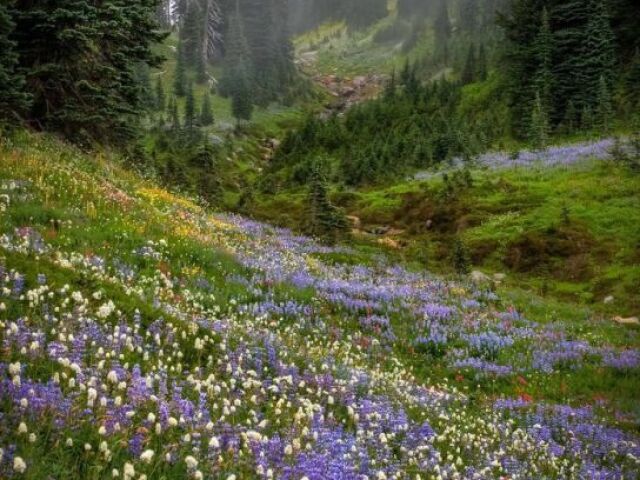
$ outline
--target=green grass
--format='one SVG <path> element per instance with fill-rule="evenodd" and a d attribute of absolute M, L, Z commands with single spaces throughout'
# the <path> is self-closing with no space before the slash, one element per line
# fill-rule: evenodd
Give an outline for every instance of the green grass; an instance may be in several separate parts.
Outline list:
<path fill-rule="evenodd" d="M 489 272 L 506 272 L 510 286 L 532 290 L 553 298 L 576 302 L 610 315 L 637 315 L 640 310 L 640 222 L 640 177 L 616 165 L 596 161 L 567 168 L 561 167 L 544 170 L 532 169 L 514 169 L 499 171 L 473 170 L 474 185 L 455 194 L 454 198 L 442 198 L 442 180 L 437 178 L 424 182 L 402 181 L 386 186 L 333 192 L 334 201 L 352 215 L 359 217 L 364 226 L 387 225 L 403 231 L 398 239 L 406 245 L 396 255 L 414 263 L 418 254 L 428 251 L 428 268 L 441 273 L 451 272 L 450 247 L 455 236 L 460 236 L 469 247 L 475 260 L 474 268 Z M 300 226 L 304 216 L 304 193 L 295 191 L 260 197 L 256 207 L 257 216 L 294 228 Z M 517 264 L 513 257 L 518 251 L 536 246 Z M 606 306 L 602 299 L 611 295 L 615 300 Z M 427 231 L 425 223 L 432 218 L 435 226 Z"/>

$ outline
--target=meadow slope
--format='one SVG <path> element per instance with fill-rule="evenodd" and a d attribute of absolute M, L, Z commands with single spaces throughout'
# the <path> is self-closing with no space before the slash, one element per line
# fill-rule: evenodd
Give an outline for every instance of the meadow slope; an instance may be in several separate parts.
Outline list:
<path fill-rule="evenodd" d="M 312 240 L 238 216 L 214 214 L 127 171 L 106 156 L 89 157 L 47 137 L 19 134 L 0 145 L 0 478 L 245 479 L 249 478 L 306 479 L 635 479 L 640 471 L 640 437 L 637 393 L 640 389 L 640 330 L 529 296 L 514 303 L 490 286 L 443 278 L 395 264 L 380 252 L 323 246 Z"/>

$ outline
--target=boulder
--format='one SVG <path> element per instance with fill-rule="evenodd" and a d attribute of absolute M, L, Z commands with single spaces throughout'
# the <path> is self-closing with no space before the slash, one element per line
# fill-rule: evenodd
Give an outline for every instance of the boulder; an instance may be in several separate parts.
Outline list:
<path fill-rule="evenodd" d="M 483 273 L 484 272 L 476 271 L 472 271 L 470 275 L 470 279 L 475 283 L 486 283 L 490 281 L 490 277 Z"/>
<path fill-rule="evenodd" d="M 613 317 L 613 321 L 621 325 L 640 325 L 640 319 L 637 318 L 639 317 L 632 317 L 624 318 L 620 316 Z"/>
<path fill-rule="evenodd" d="M 351 224 L 354 229 L 359 230 L 361 227 L 361 220 L 359 217 L 355 216 L 346 216 L 347 220 L 348 220 L 352 223 Z"/>
<path fill-rule="evenodd" d="M 367 232 L 376 235 L 386 235 L 391 229 L 391 227 L 387 226 L 375 226 L 366 229 Z"/>
<path fill-rule="evenodd" d="M 387 237 L 383 238 L 377 240 L 379 244 L 395 250 L 400 249 L 400 245 L 397 241 Z"/>
<path fill-rule="evenodd" d="M 613 303 L 615 299 L 614 298 L 612 295 L 608 295 L 610 296 L 605 297 L 603 301 L 604 304 L 609 304 Z"/>

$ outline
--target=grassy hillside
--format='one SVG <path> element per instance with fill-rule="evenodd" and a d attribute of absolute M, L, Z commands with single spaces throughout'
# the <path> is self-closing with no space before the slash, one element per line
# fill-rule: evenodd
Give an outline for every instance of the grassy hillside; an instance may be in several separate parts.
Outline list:
<path fill-rule="evenodd" d="M 501 478 L 519 475 L 553 478 L 634 478 L 638 470 L 640 340 L 637 327 L 618 325 L 585 309 L 540 298 L 534 294 L 436 277 L 396 263 L 379 248 L 326 247 L 286 231 L 234 216 L 216 215 L 129 172 L 107 155 L 87 156 L 47 137 L 20 134 L 0 144 L 0 407 L 0 477 L 5 478 L 266 478 L 414 478 L 460 477 Z M 569 208 L 569 219 L 589 225 L 595 238 L 616 226 L 614 239 L 633 232 L 632 200 L 623 200 L 634 181 L 621 172 L 610 201 L 596 196 L 590 204 L 579 194 Z M 551 183 L 533 182 L 523 204 L 542 206 L 548 192 L 592 181 L 588 170 L 549 174 Z M 557 218 L 555 203 L 494 227 L 509 232 L 518 224 L 541 227 Z M 519 199 L 516 178 L 529 172 L 499 174 L 513 189 L 497 187 L 484 206 L 491 211 L 502 194 Z M 380 199 L 378 208 L 432 186 L 429 182 L 386 193 L 365 192 Z M 488 226 L 468 230 L 469 240 L 482 240 Z M 618 211 L 619 222 L 607 217 Z"/>
<path fill-rule="evenodd" d="M 363 242 L 389 244 L 399 256 L 439 271 L 450 271 L 453 239 L 460 238 L 469 247 L 473 266 L 489 273 L 507 272 L 511 284 L 530 288 L 542 294 L 573 301 L 610 313 L 635 314 L 640 308 L 640 298 L 634 294 L 640 287 L 639 253 L 640 231 L 640 178 L 630 170 L 610 160 L 605 141 L 597 150 L 584 149 L 582 156 L 571 153 L 571 147 L 552 148 L 540 157 L 555 157 L 551 165 L 537 162 L 535 153 L 531 155 L 531 162 L 521 165 L 504 155 L 499 169 L 481 163 L 492 158 L 492 153 L 480 158 L 480 164 L 470 170 L 470 183 L 462 176 L 463 170 L 455 169 L 417 174 L 417 178 L 384 186 L 356 190 L 342 189 L 333 191 L 333 200 L 361 223 L 354 235 Z M 304 220 L 305 191 L 292 192 L 262 198 L 257 204 L 258 215 L 291 227 L 299 226 Z M 365 233 L 380 227 L 391 228 L 390 235 L 369 235 Z M 603 304 L 603 299 L 614 296 L 612 303 Z"/>

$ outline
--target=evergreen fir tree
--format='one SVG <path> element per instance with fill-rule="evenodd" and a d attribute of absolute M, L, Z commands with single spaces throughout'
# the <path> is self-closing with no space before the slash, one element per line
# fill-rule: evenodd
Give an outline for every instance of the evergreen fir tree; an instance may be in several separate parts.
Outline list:
<path fill-rule="evenodd" d="M 195 100 L 193 88 L 193 84 L 190 82 L 187 88 L 186 94 L 185 107 L 185 115 L 184 117 L 185 127 L 191 130 L 195 126 L 196 113 Z"/>
<path fill-rule="evenodd" d="M 598 105 L 594 104 L 594 100 L 598 101 L 601 89 L 601 81 L 604 80 L 607 91 L 612 92 L 614 82 L 615 62 L 615 39 L 612 29 L 609 9 L 607 0 L 589 0 L 589 16 L 585 32 L 585 41 L 582 47 L 582 71 L 585 78 L 585 89 L 584 94 L 588 104 L 593 108 L 597 109 Z"/>
<path fill-rule="evenodd" d="M 13 120 L 19 115 L 23 114 L 26 110 L 28 106 L 28 96 L 24 91 L 24 77 L 16 72 L 16 67 L 18 63 L 18 57 L 15 51 L 15 43 L 9 40 L 9 36 L 14 27 L 6 5 L 0 3 L 0 123 L 4 120 Z"/>
<path fill-rule="evenodd" d="M 84 143 L 100 142 L 124 144 L 136 136 L 139 117 L 142 108 L 140 90 L 136 69 L 138 65 L 159 66 L 160 58 L 151 51 L 152 44 L 162 41 L 166 35 L 159 31 L 154 17 L 155 3 L 148 0 L 132 0 L 125 2 L 88 2 L 84 0 L 16 0 L 10 10 L 15 26 L 12 38 L 19 61 L 18 71 L 24 73 L 26 80 L 26 90 L 32 94 L 33 102 L 27 116 L 33 126 L 59 132 L 67 138 Z"/>
<path fill-rule="evenodd" d="M 244 34 L 238 7 L 229 17 L 229 24 L 227 36 L 227 51 L 225 61 L 224 77 L 222 77 L 220 86 L 223 94 L 231 96 L 232 102 L 232 112 L 237 121 L 246 120 L 250 120 L 253 112 L 253 104 L 251 92 L 251 87 L 250 68 L 248 64 L 249 52 L 249 48 Z"/>
<path fill-rule="evenodd" d="M 553 78 L 552 70 L 553 46 L 553 36 L 551 30 L 548 12 L 546 8 L 543 9 L 540 28 L 534 44 L 534 51 L 537 64 L 537 69 L 534 81 L 534 87 L 540 99 L 544 111 L 549 117 L 552 110 L 553 104 L 552 92 Z"/>
<path fill-rule="evenodd" d="M 166 105 L 166 96 L 162 79 L 162 77 L 158 74 L 156 81 L 155 96 L 155 106 L 158 111 L 164 112 Z"/>
<path fill-rule="evenodd" d="M 153 89 L 151 83 L 150 73 L 148 65 L 143 63 L 136 65 L 135 74 L 138 83 L 139 97 L 139 102 L 141 106 L 147 110 L 153 110 L 156 104 L 156 100 L 154 97 Z"/>
<path fill-rule="evenodd" d="M 171 28 L 171 0 L 159 0 L 156 5 L 155 16 L 157 24 L 163 29 L 168 30 Z"/>
<path fill-rule="evenodd" d="M 448 43 L 452 33 L 452 27 L 446 0 L 439 0 L 437 15 L 434 23 L 434 27 L 436 39 L 436 49 L 438 58 L 446 64 L 448 61 Z"/>
<path fill-rule="evenodd" d="M 597 99 L 597 125 L 600 131 L 609 132 L 613 115 L 611 96 L 605 79 L 603 75 L 600 79 L 599 89 Z"/>
<path fill-rule="evenodd" d="M 640 46 L 636 48 L 636 49 L 625 77 L 625 89 L 630 102 L 637 111 L 640 111 Z"/>
<path fill-rule="evenodd" d="M 197 70 L 202 57 L 200 50 L 202 43 L 201 39 L 203 34 L 203 24 L 200 17 L 202 13 L 199 0 L 192 0 L 187 2 L 187 9 L 181 23 L 179 33 L 180 44 L 183 52 L 183 59 L 186 67 Z"/>
<path fill-rule="evenodd" d="M 169 108 L 171 113 L 171 120 L 172 130 L 176 131 L 180 130 L 181 126 L 180 121 L 178 108 L 178 104 L 176 99 L 172 97 Z"/>
<path fill-rule="evenodd" d="M 461 0 L 459 3 L 459 23 L 462 30 L 469 33 L 473 33 L 476 29 L 479 16 L 478 0 Z"/>
<path fill-rule="evenodd" d="M 392 72 L 389 80 L 385 86 L 385 89 L 384 96 L 387 100 L 391 100 L 395 97 L 397 88 L 396 79 L 396 73 L 395 68 Z"/>
<path fill-rule="evenodd" d="M 470 264 L 469 253 L 467 248 L 465 244 L 457 237 L 454 242 L 452 259 L 455 272 L 459 275 L 465 275 L 469 274 L 471 269 Z"/>
<path fill-rule="evenodd" d="M 471 44 L 469 48 L 465 64 L 461 74 L 461 81 L 463 85 L 466 85 L 474 82 L 477 69 L 477 66 L 475 50 L 475 45 Z"/>
<path fill-rule="evenodd" d="M 570 100 L 567 105 L 562 123 L 562 130 L 566 133 L 570 133 L 575 131 L 578 127 L 580 123 L 578 116 L 578 111 L 573 100 Z"/>
<path fill-rule="evenodd" d="M 487 80 L 488 76 L 488 61 L 486 51 L 484 44 L 482 44 L 479 49 L 479 52 L 477 60 L 476 76 L 477 80 L 482 82 Z"/>
<path fill-rule="evenodd" d="M 184 51 L 184 47 L 181 41 L 178 45 L 177 50 L 176 65 L 174 75 L 174 83 L 173 88 L 174 94 L 178 97 L 183 97 L 186 93 L 186 69 Z"/>
<path fill-rule="evenodd" d="M 209 126 L 214 123 L 214 119 L 212 107 L 210 94 L 207 92 L 204 93 L 203 100 L 200 115 L 200 126 Z"/>
<path fill-rule="evenodd" d="M 550 131 L 548 114 L 544 107 L 540 93 L 536 91 L 536 96 L 533 105 L 531 116 L 529 139 L 533 147 L 538 148 L 545 148 L 548 144 Z"/>
<path fill-rule="evenodd" d="M 328 195 L 326 180 L 322 171 L 319 161 L 315 161 L 311 167 L 308 201 L 308 215 L 307 230 L 310 235 L 315 236 L 331 243 L 335 242 L 340 234 L 345 232 L 349 225 L 341 211 L 331 204 Z"/>

